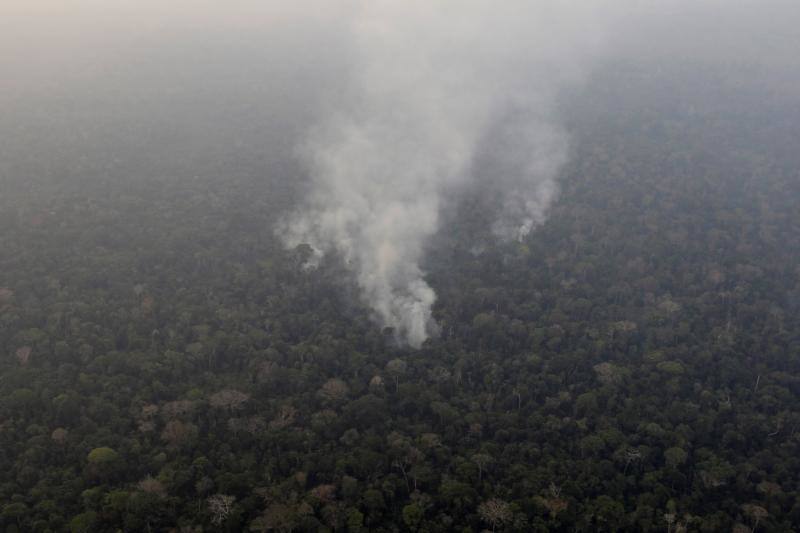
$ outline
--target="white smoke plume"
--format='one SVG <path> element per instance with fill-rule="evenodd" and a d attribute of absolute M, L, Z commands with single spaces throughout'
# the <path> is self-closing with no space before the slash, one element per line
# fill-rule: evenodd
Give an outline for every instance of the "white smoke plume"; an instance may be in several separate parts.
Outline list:
<path fill-rule="evenodd" d="M 797 94 L 800 4 L 797 0 L 426 0 L 1 0 L 0 11 L 0 179 L 33 182 L 32 175 L 61 180 L 68 162 L 77 176 L 90 175 L 83 161 L 106 179 L 130 179 L 121 169 L 152 165 L 153 176 L 180 174 L 206 160 L 225 170 L 217 179 L 233 179 L 226 161 L 257 160 L 285 169 L 287 146 L 299 144 L 314 185 L 306 203 L 279 230 L 289 246 L 307 241 L 320 254 L 336 252 L 348 260 L 378 321 L 395 329 L 401 340 L 416 347 L 437 330 L 430 314 L 436 296 L 420 267 L 426 241 L 439 229 L 439 208 L 465 185 L 479 184 L 471 190 L 503 191 L 504 207 L 491 229 L 502 240 L 521 239 L 543 221 L 558 193 L 557 178 L 567 157 L 569 141 L 555 105 L 556 96 L 605 60 L 646 75 L 665 65 L 715 65 L 742 72 L 749 65 L 765 87 L 780 94 Z M 265 185 L 285 173 L 269 172 Z"/>
<path fill-rule="evenodd" d="M 560 88 L 581 78 L 586 61 L 602 40 L 589 8 L 570 9 L 570 2 L 463 0 L 421 1 L 372 0 L 358 5 L 351 23 L 354 56 L 345 98 L 309 134 L 301 149 L 314 182 L 308 202 L 279 229 L 289 247 L 306 242 L 322 254 L 334 250 L 342 255 L 355 273 L 365 299 L 382 325 L 393 328 L 399 340 L 416 348 L 437 331 L 431 312 L 437 295 L 425 280 L 420 264 L 425 243 L 439 228 L 439 208 L 445 196 L 473 180 L 482 180 L 506 191 L 505 209 L 493 229 L 500 239 L 521 239 L 543 220 L 558 191 L 556 179 L 566 157 L 568 140 L 557 119 L 553 101 Z M 480 152 L 488 162 L 479 176 L 473 164 Z"/>

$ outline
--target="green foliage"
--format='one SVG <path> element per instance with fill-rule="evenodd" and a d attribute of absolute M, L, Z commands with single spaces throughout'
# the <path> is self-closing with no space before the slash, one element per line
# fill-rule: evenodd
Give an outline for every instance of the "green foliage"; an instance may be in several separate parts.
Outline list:
<path fill-rule="evenodd" d="M 668 466 L 672 468 L 676 468 L 682 465 L 686 462 L 688 455 L 684 450 L 678 447 L 671 447 L 664 452 L 665 461 Z"/>
<path fill-rule="evenodd" d="M 87 457 L 90 464 L 101 465 L 106 465 L 111 464 L 120 460 L 119 454 L 111 448 L 107 447 L 99 447 L 90 451 Z"/>
<path fill-rule="evenodd" d="M 420 526 L 424 517 L 424 511 L 416 502 L 403 507 L 402 516 L 404 524 L 412 531 L 416 531 Z"/>
<path fill-rule="evenodd" d="M 98 517 L 97 513 L 93 511 L 82 513 L 76 516 L 69 522 L 70 533 L 89 533 L 95 530 L 97 525 Z"/>
<path fill-rule="evenodd" d="M 684 367 L 680 362 L 676 361 L 665 361 L 658 363 L 657 368 L 661 371 L 668 374 L 676 375 L 680 375 L 684 373 Z"/>
<path fill-rule="evenodd" d="M 442 334 L 414 352 L 398 346 L 374 322 L 341 258 L 327 256 L 315 271 L 301 269 L 310 249 L 285 250 L 273 233 L 276 219 L 293 203 L 292 175 L 253 179 L 135 179 L 73 190 L 59 182 L 0 198 L 0 398 L 0 528 L 7 531 L 476 531 L 730 531 L 737 525 L 786 533 L 800 522 L 797 449 L 800 424 L 800 186 L 795 113 L 775 113 L 757 101 L 728 102 L 706 92 L 721 80 L 691 88 L 695 96 L 675 92 L 669 75 L 638 76 L 621 69 L 597 77 L 592 93 L 571 107 L 576 152 L 562 180 L 563 192 L 548 221 L 520 243 L 497 243 L 490 230 L 496 204 L 482 192 L 464 194 L 462 209 L 446 213 L 443 232 L 432 240 L 424 270 L 438 297 L 434 313 Z M 258 161 L 251 174 L 279 173 Z"/>

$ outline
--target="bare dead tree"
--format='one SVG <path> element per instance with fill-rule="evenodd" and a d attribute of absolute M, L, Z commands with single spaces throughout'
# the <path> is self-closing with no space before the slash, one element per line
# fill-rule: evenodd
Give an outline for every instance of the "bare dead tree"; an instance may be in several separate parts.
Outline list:
<path fill-rule="evenodd" d="M 232 506 L 235 500 L 234 496 L 219 494 L 211 495 L 207 500 L 208 508 L 212 515 L 212 523 L 219 526 L 229 515 L 232 509 Z"/>
<path fill-rule="evenodd" d="M 760 521 L 768 516 L 768 512 L 765 508 L 755 504 L 742 504 L 742 509 L 746 515 L 748 515 L 753 521 L 753 525 L 750 533 L 754 533 L 758 526 Z"/>
<path fill-rule="evenodd" d="M 674 513 L 665 513 L 663 516 L 665 521 L 667 522 L 668 530 L 667 528 L 667 533 L 672 533 L 672 527 L 675 522 L 676 517 Z"/>
<path fill-rule="evenodd" d="M 638 461 L 641 459 L 642 455 L 640 451 L 635 449 L 628 449 L 625 454 L 626 460 L 624 471 L 624 475 L 627 471 L 627 469 L 631 462 Z"/>
<path fill-rule="evenodd" d="M 477 453 L 479 454 L 474 454 L 471 458 L 474 463 L 478 466 L 479 472 L 479 481 L 483 480 L 482 479 L 482 475 L 484 470 L 492 461 L 492 457 L 487 454 L 483 453 Z"/>
<path fill-rule="evenodd" d="M 478 508 L 478 513 L 484 521 L 490 524 L 494 532 L 497 526 L 501 526 L 513 519 L 513 513 L 509 504 L 503 500 L 497 498 L 493 498 L 480 504 Z"/>

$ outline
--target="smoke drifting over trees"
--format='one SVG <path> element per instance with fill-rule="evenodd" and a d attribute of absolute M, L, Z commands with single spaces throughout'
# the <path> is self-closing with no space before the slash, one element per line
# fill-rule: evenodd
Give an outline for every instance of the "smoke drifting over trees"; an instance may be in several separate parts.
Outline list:
<path fill-rule="evenodd" d="M 504 198 L 492 230 L 499 240 L 520 240 L 544 220 L 558 193 L 558 176 L 568 157 L 569 139 L 555 102 L 562 90 L 575 86 L 597 65 L 612 56 L 660 62 L 687 54 L 703 54 L 708 62 L 749 58 L 769 53 L 770 44 L 745 45 L 740 37 L 750 29 L 763 34 L 766 25 L 743 5 L 722 10 L 719 3 L 673 5 L 673 10 L 627 2 L 546 3 L 515 0 L 500 3 L 480 0 L 435 2 L 385 2 L 353 3 L 341 26 L 349 57 L 342 93 L 326 98 L 328 105 L 301 142 L 300 152 L 314 184 L 303 206 L 284 221 L 279 231 L 290 246 L 309 242 L 320 255 L 336 250 L 355 273 L 365 299 L 382 325 L 393 328 L 398 339 L 415 348 L 438 330 L 430 314 L 436 297 L 420 266 L 427 240 L 439 229 L 442 202 L 464 186 L 477 183 Z M 775 13 L 786 9 L 773 3 Z M 675 28 L 684 30 L 676 39 Z"/>
<path fill-rule="evenodd" d="M 562 85 L 576 81 L 591 50 L 599 45 L 600 31 L 581 17 L 568 16 L 567 10 L 524 1 L 497 3 L 483 1 L 415 2 L 369 2 L 356 12 L 350 26 L 353 37 L 353 67 L 343 104 L 324 115 L 302 148 L 314 183 L 308 203 L 281 228 L 289 245 L 309 243 L 320 252 L 338 251 L 355 272 L 364 296 L 382 324 L 394 329 L 399 338 L 415 348 L 437 330 L 430 313 L 436 295 L 425 279 L 420 264 L 426 242 L 439 228 L 439 212 L 443 199 L 468 182 L 484 181 L 504 191 L 505 208 L 493 228 L 500 239 L 520 239 L 542 222 L 557 192 L 556 177 L 566 157 L 567 139 L 554 110 L 554 96 Z"/>
<path fill-rule="evenodd" d="M 199 166 L 230 180 L 229 169 L 246 158 L 262 161 L 263 171 L 300 162 L 303 171 L 286 172 L 286 181 L 311 179 L 308 195 L 292 215 L 284 217 L 279 231 L 288 245 L 308 242 L 320 253 L 336 252 L 350 264 L 366 301 L 381 324 L 392 327 L 400 340 L 417 347 L 437 329 L 430 312 L 436 296 L 421 267 L 427 241 L 440 228 L 442 203 L 467 185 L 479 184 L 504 198 L 491 230 L 501 240 L 521 239 L 544 220 L 558 193 L 558 177 L 570 150 L 570 138 L 555 102 L 564 89 L 579 86 L 584 78 L 607 59 L 657 64 L 691 57 L 693 61 L 770 64 L 785 73 L 787 64 L 795 65 L 796 33 L 791 26 L 799 8 L 791 2 L 673 2 L 668 6 L 619 0 L 607 2 L 466 1 L 412 2 L 235 1 L 224 6 L 210 1 L 143 2 L 82 0 L 53 7 L 49 2 L 13 0 L 4 4 L 0 24 L 0 66 L 5 74 L 0 83 L 0 169 L 8 176 L 54 176 L 68 184 L 96 173 L 111 181 L 127 168 L 193 176 Z M 783 91 L 792 91 L 792 81 L 782 83 Z"/>

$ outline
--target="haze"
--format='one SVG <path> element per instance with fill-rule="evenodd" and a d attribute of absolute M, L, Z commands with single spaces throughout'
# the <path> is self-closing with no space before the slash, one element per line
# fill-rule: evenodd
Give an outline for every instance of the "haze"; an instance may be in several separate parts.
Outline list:
<path fill-rule="evenodd" d="M 108 531 L 554 531 L 795 531 L 800 520 L 800 149 L 800 1 L 355 0 L 271 1 L 149 0 L 0 0 L 0 531 Z"/>
<path fill-rule="evenodd" d="M 424 246 L 438 229 L 441 201 L 475 180 L 502 192 L 504 206 L 492 224 L 499 239 L 521 238 L 544 221 L 558 193 L 558 176 L 571 145 L 556 103 L 567 90 L 592 90 L 583 82 L 606 64 L 627 63 L 645 72 L 683 63 L 726 65 L 786 84 L 787 73 L 796 74 L 798 41 L 792 23 L 799 9 L 792 3 L 507 2 L 500 6 L 481 1 L 439 3 L 404 2 L 401 8 L 389 2 L 232 2 L 222 7 L 214 2 L 15 2 L 4 2 L 0 36 L 3 180 L 35 182 L 40 177 L 63 181 L 96 175 L 107 181 L 135 179 L 121 168 L 137 168 L 137 174 L 215 174 L 212 179 L 229 180 L 225 164 L 248 158 L 273 166 L 299 164 L 286 178 L 300 183 L 311 176 L 308 198 L 279 227 L 289 245 L 310 242 L 319 254 L 328 249 L 342 253 L 350 263 L 378 322 L 395 330 L 399 340 L 417 347 L 438 329 L 430 314 L 436 297 L 420 267 Z"/>

